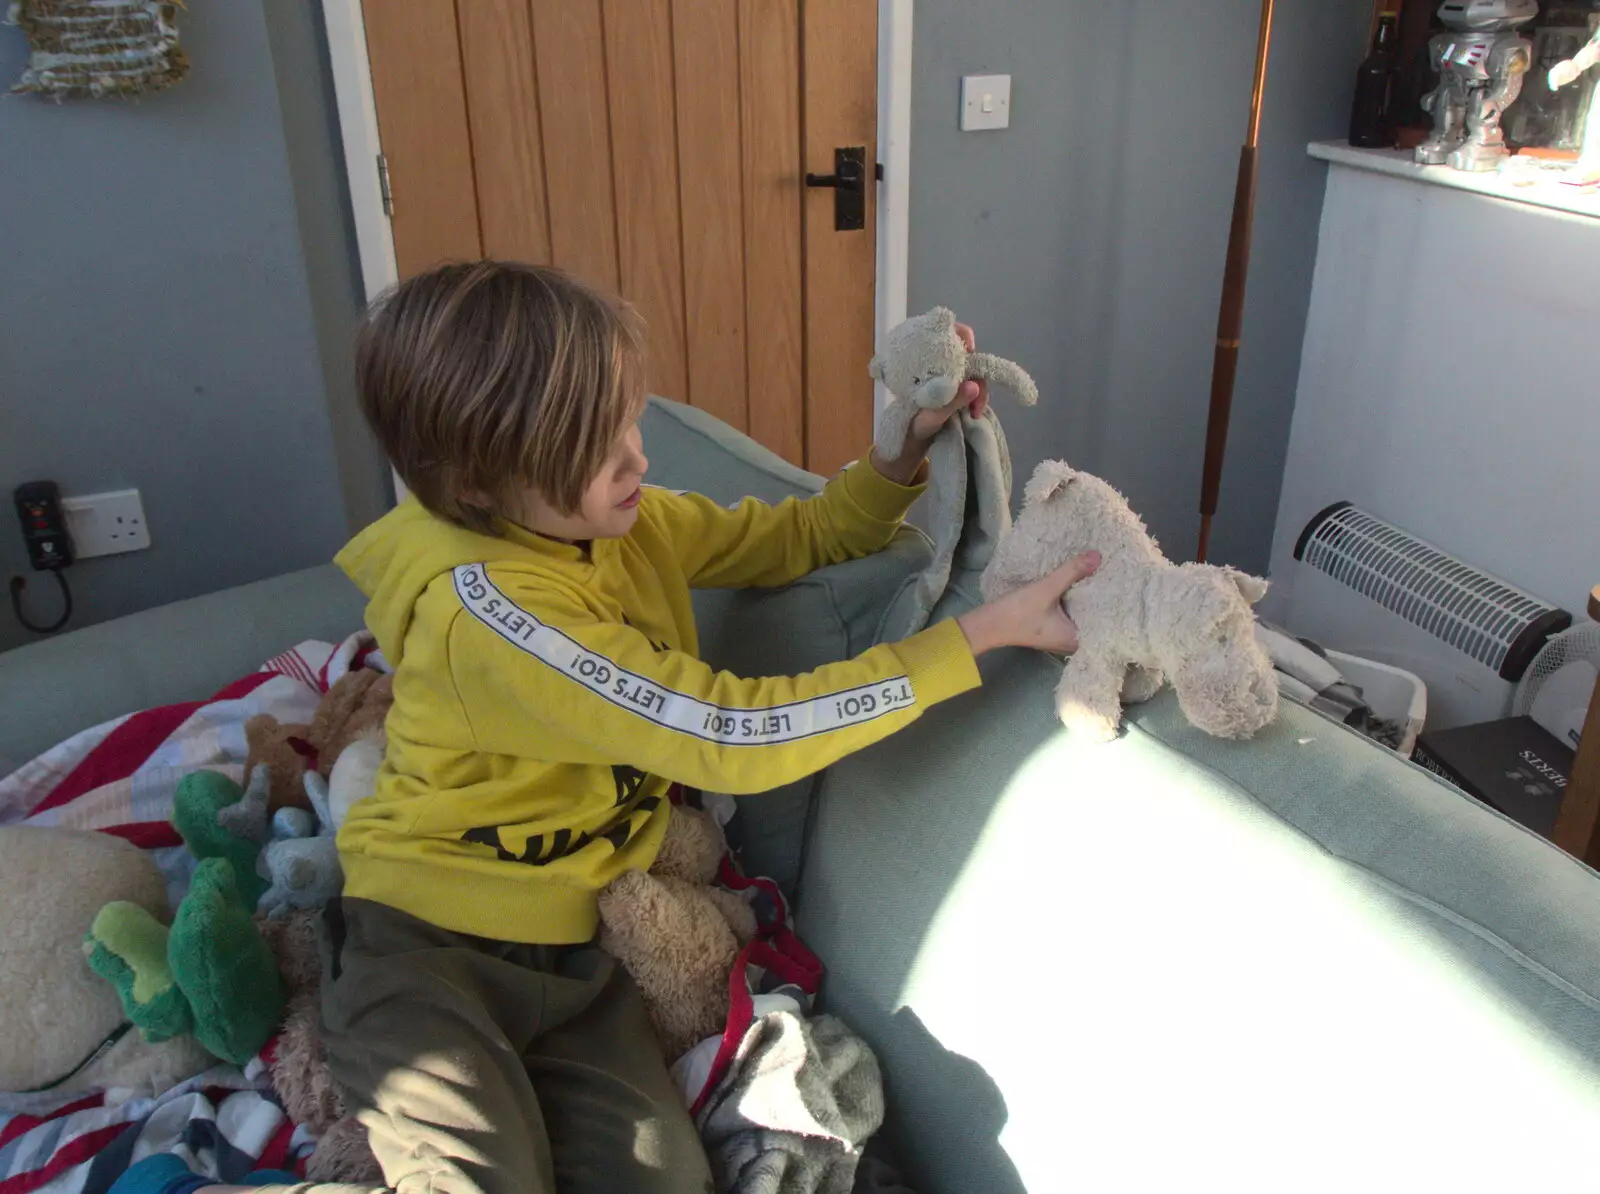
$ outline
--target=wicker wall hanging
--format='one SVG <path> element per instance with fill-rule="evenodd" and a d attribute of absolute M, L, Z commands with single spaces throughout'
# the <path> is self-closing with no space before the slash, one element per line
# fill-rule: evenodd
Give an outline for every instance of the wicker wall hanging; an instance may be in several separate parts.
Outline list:
<path fill-rule="evenodd" d="M 10 6 L 8 19 L 23 29 L 32 48 L 27 67 L 12 90 L 61 98 L 130 96 L 162 90 L 185 77 L 189 62 L 179 45 L 176 15 L 182 0 L 20 0 Z"/>

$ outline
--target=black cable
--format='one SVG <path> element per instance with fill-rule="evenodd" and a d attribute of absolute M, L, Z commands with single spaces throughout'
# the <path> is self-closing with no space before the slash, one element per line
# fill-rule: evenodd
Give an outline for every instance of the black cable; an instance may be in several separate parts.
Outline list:
<path fill-rule="evenodd" d="M 54 574 L 61 589 L 65 607 L 59 618 L 48 626 L 36 624 L 29 620 L 22 607 L 22 594 L 27 585 L 27 579 L 21 575 L 13 576 L 10 582 L 10 591 L 13 608 L 18 619 L 25 628 L 34 633 L 41 634 L 53 634 L 60 631 L 70 619 L 73 613 L 73 598 L 62 569 L 50 569 Z"/>

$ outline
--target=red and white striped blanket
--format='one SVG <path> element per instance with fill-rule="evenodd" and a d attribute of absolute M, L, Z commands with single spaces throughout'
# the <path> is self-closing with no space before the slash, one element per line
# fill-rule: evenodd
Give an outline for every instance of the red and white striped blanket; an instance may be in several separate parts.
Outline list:
<path fill-rule="evenodd" d="M 337 645 L 307 641 L 207 699 L 133 713 L 81 732 L 0 781 L 0 825 L 50 825 L 112 833 L 147 849 L 163 870 L 173 907 L 185 892 L 195 863 L 170 825 L 173 792 L 182 776 L 205 767 L 241 778 L 246 754 L 244 723 L 263 712 L 285 723 L 309 723 L 326 689 L 352 668 L 381 663 L 369 637 L 361 633 Z M 288 1120 L 272 1096 L 260 1061 L 242 1070 L 222 1065 L 160 1096 L 107 1107 L 99 1095 L 69 1101 L 36 1115 L 0 1116 L 0 1194 L 102 1194 L 131 1162 L 157 1152 L 178 1152 L 198 1172 L 228 1182 L 255 1168 L 297 1168 L 311 1149 L 311 1137 Z"/>
<path fill-rule="evenodd" d="M 370 637 L 362 632 L 337 645 L 309 641 L 268 661 L 259 671 L 230 684 L 209 699 L 142 711 L 84 730 L 0 781 L 0 825 L 51 825 L 116 834 L 149 851 L 164 873 L 173 908 L 186 892 L 195 862 L 170 824 L 173 794 L 181 777 L 204 767 L 241 779 L 247 751 L 243 725 L 251 717 L 266 712 L 284 723 L 309 723 L 326 689 L 355 667 L 387 668 Z M 290 1121 L 272 1095 L 264 1061 L 259 1057 L 243 1070 L 221 1065 L 157 1097 L 108 1106 L 99 1095 L 67 1099 L 36 1114 L 0 1116 L 0 1194 L 103 1194 L 130 1164 L 159 1151 L 179 1154 L 194 1172 L 232 1183 L 257 1167 L 302 1170 L 315 1142 L 308 1132 Z M 697 1111 L 725 1075 L 754 1018 L 754 995 L 775 990 L 790 992 L 807 1006 L 821 979 L 822 967 L 791 931 L 785 899 L 771 880 L 745 878 L 729 858 L 717 881 L 749 898 L 761 928 L 741 953 L 730 977 L 730 1015 L 723 1035 L 704 1043 L 703 1057 L 683 1071 L 686 1099 Z"/>

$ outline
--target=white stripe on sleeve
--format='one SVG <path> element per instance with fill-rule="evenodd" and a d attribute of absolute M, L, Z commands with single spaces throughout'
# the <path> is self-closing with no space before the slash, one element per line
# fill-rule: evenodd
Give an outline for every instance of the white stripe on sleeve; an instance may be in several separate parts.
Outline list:
<path fill-rule="evenodd" d="M 624 668 L 518 606 L 490 581 L 482 564 L 466 564 L 453 569 L 454 587 L 465 610 L 506 642 L 616 706 L 674 732 L 721 745 L 761 746 L 792 742 L 857 725 L 917 704 L 913 687 L 905 674 L 799 701 L 753 708 L 717 705 L 677 691 Z"/>

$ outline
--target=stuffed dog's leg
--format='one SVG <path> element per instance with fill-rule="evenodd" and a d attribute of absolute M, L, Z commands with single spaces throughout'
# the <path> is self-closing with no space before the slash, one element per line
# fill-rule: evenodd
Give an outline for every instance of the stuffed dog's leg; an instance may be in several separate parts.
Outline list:
<path fill-rule="evenodd" d="M 1127 666 L 1102 655 L 1081 651 L 1069 660 L 1056 692 L 1058 714 L 1064 726 L 1075 736 L 1094 742 L 1106 742 L 1116 738 L 1121 716 L 1120 698 Z"/>
<path fill-rule="evenodd" d="M 974 379 L 981 378 L 1006 387 L 1012 391 L 1023 405 L 1035 405 L 1039 397 L 1036 384 L 1029 374 L 1019 365 L 1012 361 L 986 353 L 979 352 L 969 355 L 967 367 L 967 376 Z"/>
<path fill-rule="evenodd" d="M 1138 704 L 1148 701 L 1158 693 L 1165 683 L 1164 673 L 1156 669 L 1136 665 L 1129 668 L 1123 686 L 1121 697 L 1123 704 Z"/>

